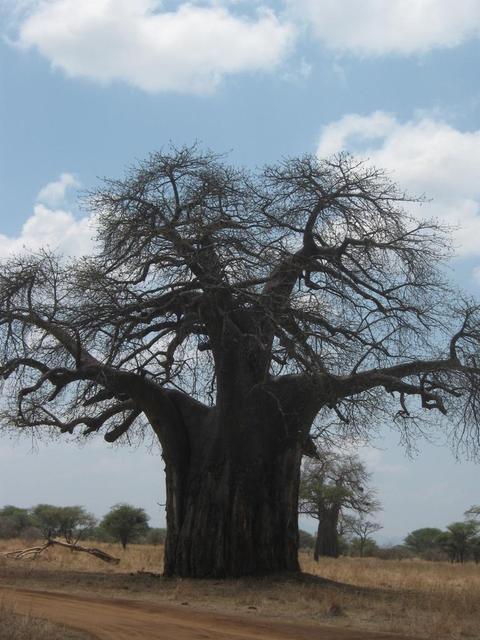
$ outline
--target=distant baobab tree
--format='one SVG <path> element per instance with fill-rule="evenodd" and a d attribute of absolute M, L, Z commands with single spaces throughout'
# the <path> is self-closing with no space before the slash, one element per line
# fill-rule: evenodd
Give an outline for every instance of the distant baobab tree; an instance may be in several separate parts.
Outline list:
<path fill-rule="evenodd" d="M 380 505 L 375 492 L 370 486 L 371 476 L 363 462 L 355 455 L 338 453 L 333 451 L 324 451 L 318 453 L 315 459 L 308 460 L 302 468 L 299 498 L 299 512 L 318 521 L 316 541 L 314 552 L 314 558 L 317 562 L 320 556 L 338 557 L 340 553 L 340 527 L 361 537 L 360 524 L 366 522 L 364 516 L 380 510 Z M 353 515 L 362 516 L 359 520 Z"/>

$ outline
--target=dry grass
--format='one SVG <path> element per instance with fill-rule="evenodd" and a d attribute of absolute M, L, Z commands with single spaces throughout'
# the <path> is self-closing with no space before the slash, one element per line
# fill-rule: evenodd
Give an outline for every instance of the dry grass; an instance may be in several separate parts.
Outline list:
<path fill-rule="evenodd" d="M 252 615 L 259 614 L 293 620 L 301 618 L 346 627 L 382 631 L 391 631 L 422 638 L 449 640 L 480 639 L 480 567 L 469 563 L 463 566 L 414 560 L 389 560 L 342 558 L 336 560 L 324 559 L 317 565 L 306 553 L 301 556 L 302 569 L 320 579 L 304 577 L 257 578 L 221 581 L 193 580 L 166 580 L 136 573 L 140 571 L 162 572 L 162 547 L 133 545 L 123 553 L 118 545 L 97 544 L 102 549 L 121 558 L 119 566 L 106 565 L 92 557 L 57 548 L 49 549 L 42 558 L 32 562 L 5 560 L 0 572 L 7 583 L 54 590 L 81 591 L 87 589 L 101 594 L 134 598 L 175 601 L 213 610 L 244 612 Z M 21 542 L 0 542 L 0 551 L 22 546 Z"/>
<path fill-rule="evenodd" d="M 12 608 L 0 601 L 0 640 L 88 640 L 92 637 L 77 631 L 58 625 L 53 625 L 47 621 L 29 616 L 17 614 Z"/>
<path fill-rule="evenodd" d="M 366 605 L 360 616 L 367 621 L 382 620 L 382 630 L 398 631 L 427 638 L 480 638 L 480 567 L 472 563 L 457 565 L 444 562 L 430 562 L 418 560 L 404 560 L 400 561 L 356 558 L 324 559 L 318 564 L 308 557 L 304 557 L 302 564 L 304 571 L 343 583 L 377 591 L 370 595 L 361 595 Z M 344 595 L 342 602 L 346 608 L 355 604 L 355 595 Z"/>
<path fill-rule="evenodd" d="M 143 545 L 132 545 L 124 551 L 119 544 L 100 543 L 93 541 L 87 541 L 85 546 L 97 547 L 122 560 L 119 565 L 105 563 L 88 554 L 79 552 L 73 552 L 67 549 L 55 547 L 46 550 L 37 560 L 31 561 L 27 560 L 21 561 L 34 566 L 56 570 L 72 570 L 84 572 L 99 571 L 106 573 L 117 573 L 134 572 L 143 570 L 158 573 L 163 572 L 163 546 Z M 13 550 L 36 546 L 40 541 L 27 542 L 20 540 L 0 540 L 0 553 Z"/>

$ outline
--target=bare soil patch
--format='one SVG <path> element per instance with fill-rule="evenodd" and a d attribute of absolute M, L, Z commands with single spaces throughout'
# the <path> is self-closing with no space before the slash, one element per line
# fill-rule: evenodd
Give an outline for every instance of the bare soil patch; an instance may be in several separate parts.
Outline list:
<path fill-rule="evenodd" d="M 137 637 L 146 640 L 192 640 L 200 638 L 207 640 L 367 640 L 409 640 L 404 636 L 393 636 L 389 634 L 371 634 L 302 623 L 288 623 L 254 617 L 226 615 L 189 609 L 182 609 L 182 605 L 165 604 L 161 605 L 128 600 L 112 599 L 46 592 L 0 588 L 3 597 L 14 602 L 18 610 L 29 611 L 35 616 L 47 618 L 52 621 L 86 630 L 100 640 L 130 640 Z"/>
<path fill-rule="evenodd" d="M 93 636 L 87 634 L 78 630 L 70 629 L 60 625 L 56 625 L 44 619 L 32 617 L 29 613 L 21 614 L 16 611 L 15 608 L 8 604 L 4 600 L 0 600 L 0 640 L 93 640 Z"/>

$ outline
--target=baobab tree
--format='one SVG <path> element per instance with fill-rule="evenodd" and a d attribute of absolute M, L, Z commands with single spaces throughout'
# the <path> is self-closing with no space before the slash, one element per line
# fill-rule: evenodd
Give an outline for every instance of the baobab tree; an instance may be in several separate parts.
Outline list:
<path fill-rule="evenodd" d="M 224 159 L 193 147 L 154 154 L 119 180 L 108 180 L 86 200 L 99 232 L 96 254 L 79 260 L 65 260 L 46 253 L 17 256 L 1 264 L 0 283 L 4 425 L 44 432 L 102 434 L 109 443 L 149 428 L 160 441 L 166 470 L 167 502 L 166 575 L 224 576 L 297 569 L 297 512 L 300 463 L 314 423 L 321 430 L 334 414 L 349 435 L 378 423 L 387 415 L 395 418 L 405 434 L 414 434 L 424 413 L 449 414 L 464 442 L 477 443 L 479 408 L 479 309 L 447 285 L 438 266 L 448 253 L 448 241 L 437 223 L 412 219 L 403 211 L 408 199 L 381 171 L 343 155 L 326 161 L 307 156 L 284 161 L 254 174 L 230 167 Z"/>
<path fill-rule="evenodd" d="M 380 504 L 377 499 L 375 492 L 369 485 L 371 477 L 364 464 L 357 456 L 329 451 L 324 451 L 317 454 L 316 459 L 307 460 L 302 470 L 299 497 L 299 512 L 318 521 L 317 533 L 314 554 L 315 562 L 321 556 L 338 557 L 340 550 L 339 542 L 340 532 L 340 525 L 347 525 L 345 530 L 351 529 L 350 525 L 355 521 L 352 514 L 367 515 L 380 509 Z"/>

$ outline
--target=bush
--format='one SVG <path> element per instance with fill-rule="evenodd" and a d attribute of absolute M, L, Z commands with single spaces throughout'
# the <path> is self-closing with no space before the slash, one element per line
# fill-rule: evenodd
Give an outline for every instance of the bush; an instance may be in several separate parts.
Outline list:
<path fill-rule="evenodd" d="M 160 545 L 164 544 L 166 537 L 167 532 L 165 528 L 149 528 L 147 533 L 145 537 L 145 543 L 152 545 Z"/>
<path fill-rule="evenodd" d="M 31 542 L 40 539 L 42 536 L 41 532 L 39 528 L 33 526 L 29 526 L 22 531 L 20 536 L 23 541 L 27 542 Z"/>
<path fill-rule="evenodd" d="M 40 531 L 42 536 L 46 539 L 62 536 L 69 543 L 75 543 L 89 535 L 96 525 L 96 519 L 81 506 L 68 506 L 62 507 L 46 504 L 40 504 L 32 509 L 32 519 L 33 523 Z"/>
<path fill-rule="evenodd" d="M 299 532 L 299 549 L 306 549 L 310 550 L 314 549 L 315 545 L 315 536 L 305 531 L 300 529 Z"/>
<path fill-rule="evenodd" d="M 20 537 L 23 531 L 27 528 L 32 525 L 32 518 L 29 512 L 29 510 L 16 507 L 12 505 L 5 505 L 0 511 L 0 538 L 11 538 Z"/>
<path fill-rule="evenodd" d="M 149 517 L 144 510 L 124 503 L 120 503 L 112 507 L 103 519 L 100 526 L 105 531 L 116 541 L 120 542 L 125 550 L 129 543 L 135 542 L 147 534 L 149 529 L 148 524 Z"/>
<path fill-rule="evenodd" d="M 368 538 L 363 541 L 359 538 L 355 538 L 351 540 L 348 549 L 348 554 L 353 557 L 374 557 L 378 555 L 379 548 L 376 542 L 372 538 Z"/>
<path fill-rule="evenodd" d="M 0 539 L 5 539 L 14 538 L 18 535 L 14 524 L 10 518 L 6 516 L 0 516 Z"/>
<path fill-rule="evenodd" d="M 377 549 L 375 553 L 375 557 L 382 559 L 389 560 L 400 560 L 411 559 L 415 557 L 415 553 L 408 548 L 404 545 L 396 545 L 391 547 L 381 547 Z"/>

